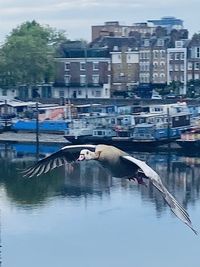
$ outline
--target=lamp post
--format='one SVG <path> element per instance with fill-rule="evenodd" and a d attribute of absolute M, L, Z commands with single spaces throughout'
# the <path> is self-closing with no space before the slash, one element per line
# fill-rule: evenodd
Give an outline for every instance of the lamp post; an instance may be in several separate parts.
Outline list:
<path fill-rule="evenodd" d="M 65 85 L 67 88 L 67 117 L 71 122 L 71 108 L 70 95 L 70 91 L 69 80 L 67 80 L 66 76 L 65 79 Z M 65 106 L 65 118 L 66 116 L 66 104 Z"/>
<path fill-rule="evenodd" d="M 38 161 L 39 158 L 39 115 L 38 102 L 36 102 L 36 157 Z"/>
<path fill-rule="evenodd" d="M 84 51 L 85 66 L 85 97 L 87 100 L 88 96 L 88 77 L 87 73 L 88 75 L 87 68 L 88 70 L 87 65 L 87 55 L 88 57 L 87 52 L 87 44 L 84 42 L 82 42 L 83 47 Z"/>

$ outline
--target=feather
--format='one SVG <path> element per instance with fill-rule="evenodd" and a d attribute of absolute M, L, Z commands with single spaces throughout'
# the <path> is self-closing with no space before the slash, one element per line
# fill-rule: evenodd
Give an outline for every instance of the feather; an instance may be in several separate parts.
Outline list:
<path fill-rule="evenodd" d="M 193 227 L 191 221 L 187 212 L 180 204 L 171 194 L 163 184 L 161 179 L 159 175 L 151 168 L 144 162 L 134 158 L 132 156 L 126 155 L 128 156 L 121 156 L 125 159 L 131 162 L 139 167 L 149 179 L 155 188 L 157 188 L 162 195 L 164 199 L 169 206 L 172 212 L 182 221 L 188 226 L 189 226 L 194 233 L 197 234 L 197 232 Z"/>
<path fill-rule="evenodd" d="M 39 176 L 40 175 L 54 169 L 54 168 L 59 167 L 66 163 L 68 163 L 74 161 L 75 157 L 83 148 L 87 148 L 92 150 L 94 151 L 96 147 L 95 145 L 70 145 L 62 148 L 56 152 L 47 157 L 40 160 L 34 165 L 29 167 L 21 172 L 23 175 L 23 177 L 32 177 L 35 175 Z"/>

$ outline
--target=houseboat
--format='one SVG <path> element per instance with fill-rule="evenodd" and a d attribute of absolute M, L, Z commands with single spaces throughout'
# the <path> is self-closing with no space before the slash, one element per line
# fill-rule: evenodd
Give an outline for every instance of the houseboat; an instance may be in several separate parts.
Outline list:
<path fill-rule="evenodd" d="M 38 122 L 39 128 L 39 132 L 42 133 L 50 133 L 65 134 L 65 133 L 68 129 L 68 122 L 64 120 L 43 120 L 45 121 L 40 121 Z M 37 123 L 36 120 L 29 120 L 21 119 L 23 120 L 18 120 L 12 123 L 11 130 L 15 132 L 36 132 Z"/>
<path fill-rule="evenodd" d="M 153 147 L 161 145 L 175 140 L 180 137 L 181 133 L 186 130 L 191 128 L 191 121 L 190 112 L 185 103 L 176 103 L 178 104 L 164 105 L 153 105 L 149 107 L 145 107 L 142 112 L 138 113 L 123 115 L 116 115 L 114 120 L 112 124 L 107 124 L 103 125 L 108 129 L 112 129 L 113 133 L 107 136 L 107 138 L 102 138 L 103 134 L 101 132 L 101 137 L 94 135 L 94 131 L 96 127 L 93 130 L 88 136 L 82 137 L 77 137 L 75 141 L 71 139 L 70 141 L 73 143 L 97 143 L 101 141 L 101 143 L 111 144 L 119 147 L 126 148 L 124 147 L 134 149 L 134 148 Z"/>
<path fill-rule="evenodd" d="M 197 128 L 196 128 L 186 131 L 181 134 L 181 138 L 177 140 L 176 141 L 178 145 L 188 152 L 190 152 L 199 151 L 200 147 L 200 127 L 199 127 Z"/>
<path fill-rule="evenodd" d="M 65 134 L 64 136 L 66 140 L 74 144 L 81 144 L 87 142 L 88 138 L 92 140 L 93 139 L 95 139 L 94 134 L 96 138 L 95 130 L 101 128 L 112 128 L 115 124 L 116 120 L 115 116 L 111 115 L 101 114 L 88 114 L 88 116 L 79 114 L 79 119 L 75 119 L 70 122 L 68 130 Z"/>

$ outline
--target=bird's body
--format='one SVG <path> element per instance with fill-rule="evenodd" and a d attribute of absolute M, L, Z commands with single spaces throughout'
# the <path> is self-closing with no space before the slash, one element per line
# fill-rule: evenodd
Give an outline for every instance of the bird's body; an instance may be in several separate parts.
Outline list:
<path fill-rule="evenodd" d="M 97 145 L 95 152 L 98 154 L 100 152 L 98 159 L 102 166 L 111 172 L 114 177 L 123 178 L 132 177 L 136 171 L 137 168 L 134 168 L 133 164 L 130 163 L 123 160 L 122 156 L 128 155 L 128 154 L 121 150 L 115 147 L 106 145 Z"/>
<path fill-rule="evenodd" d="M 42 174 L 62 165 L 75 161 L 79 154 L 78 161 L 89 160 L 93 160 L 97 161 L 107 170 L 115 177 L 133 179 L 137 180 L 139 184 L 146 184 L 142 179 L 147 179 L 161 194 L 164 199 L 171 209 L 173 213 L 196 233 L 197 233 L 192 226 L 191 221 L 187 212 L 178 202 L 171 194 L 163 184 L 161 179 L 159 175 L 150 167 L 144 162 L 135 158 L 123 151 L 113 146 L 103 145 L 72 145 L 70 146 L 65 146 L 60 150 L 45 158 L 41 160 L 33 166 L 25 170 L 24 176 L 29 177 Z"/>

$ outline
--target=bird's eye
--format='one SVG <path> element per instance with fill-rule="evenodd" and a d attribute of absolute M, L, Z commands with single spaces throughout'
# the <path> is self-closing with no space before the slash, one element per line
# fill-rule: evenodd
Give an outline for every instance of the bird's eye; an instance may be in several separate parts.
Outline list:
<path fill-rule="evenodd" d="M 89 151 L 87 151 L 86 153 L 88 156 L 89 152 Z"/>

